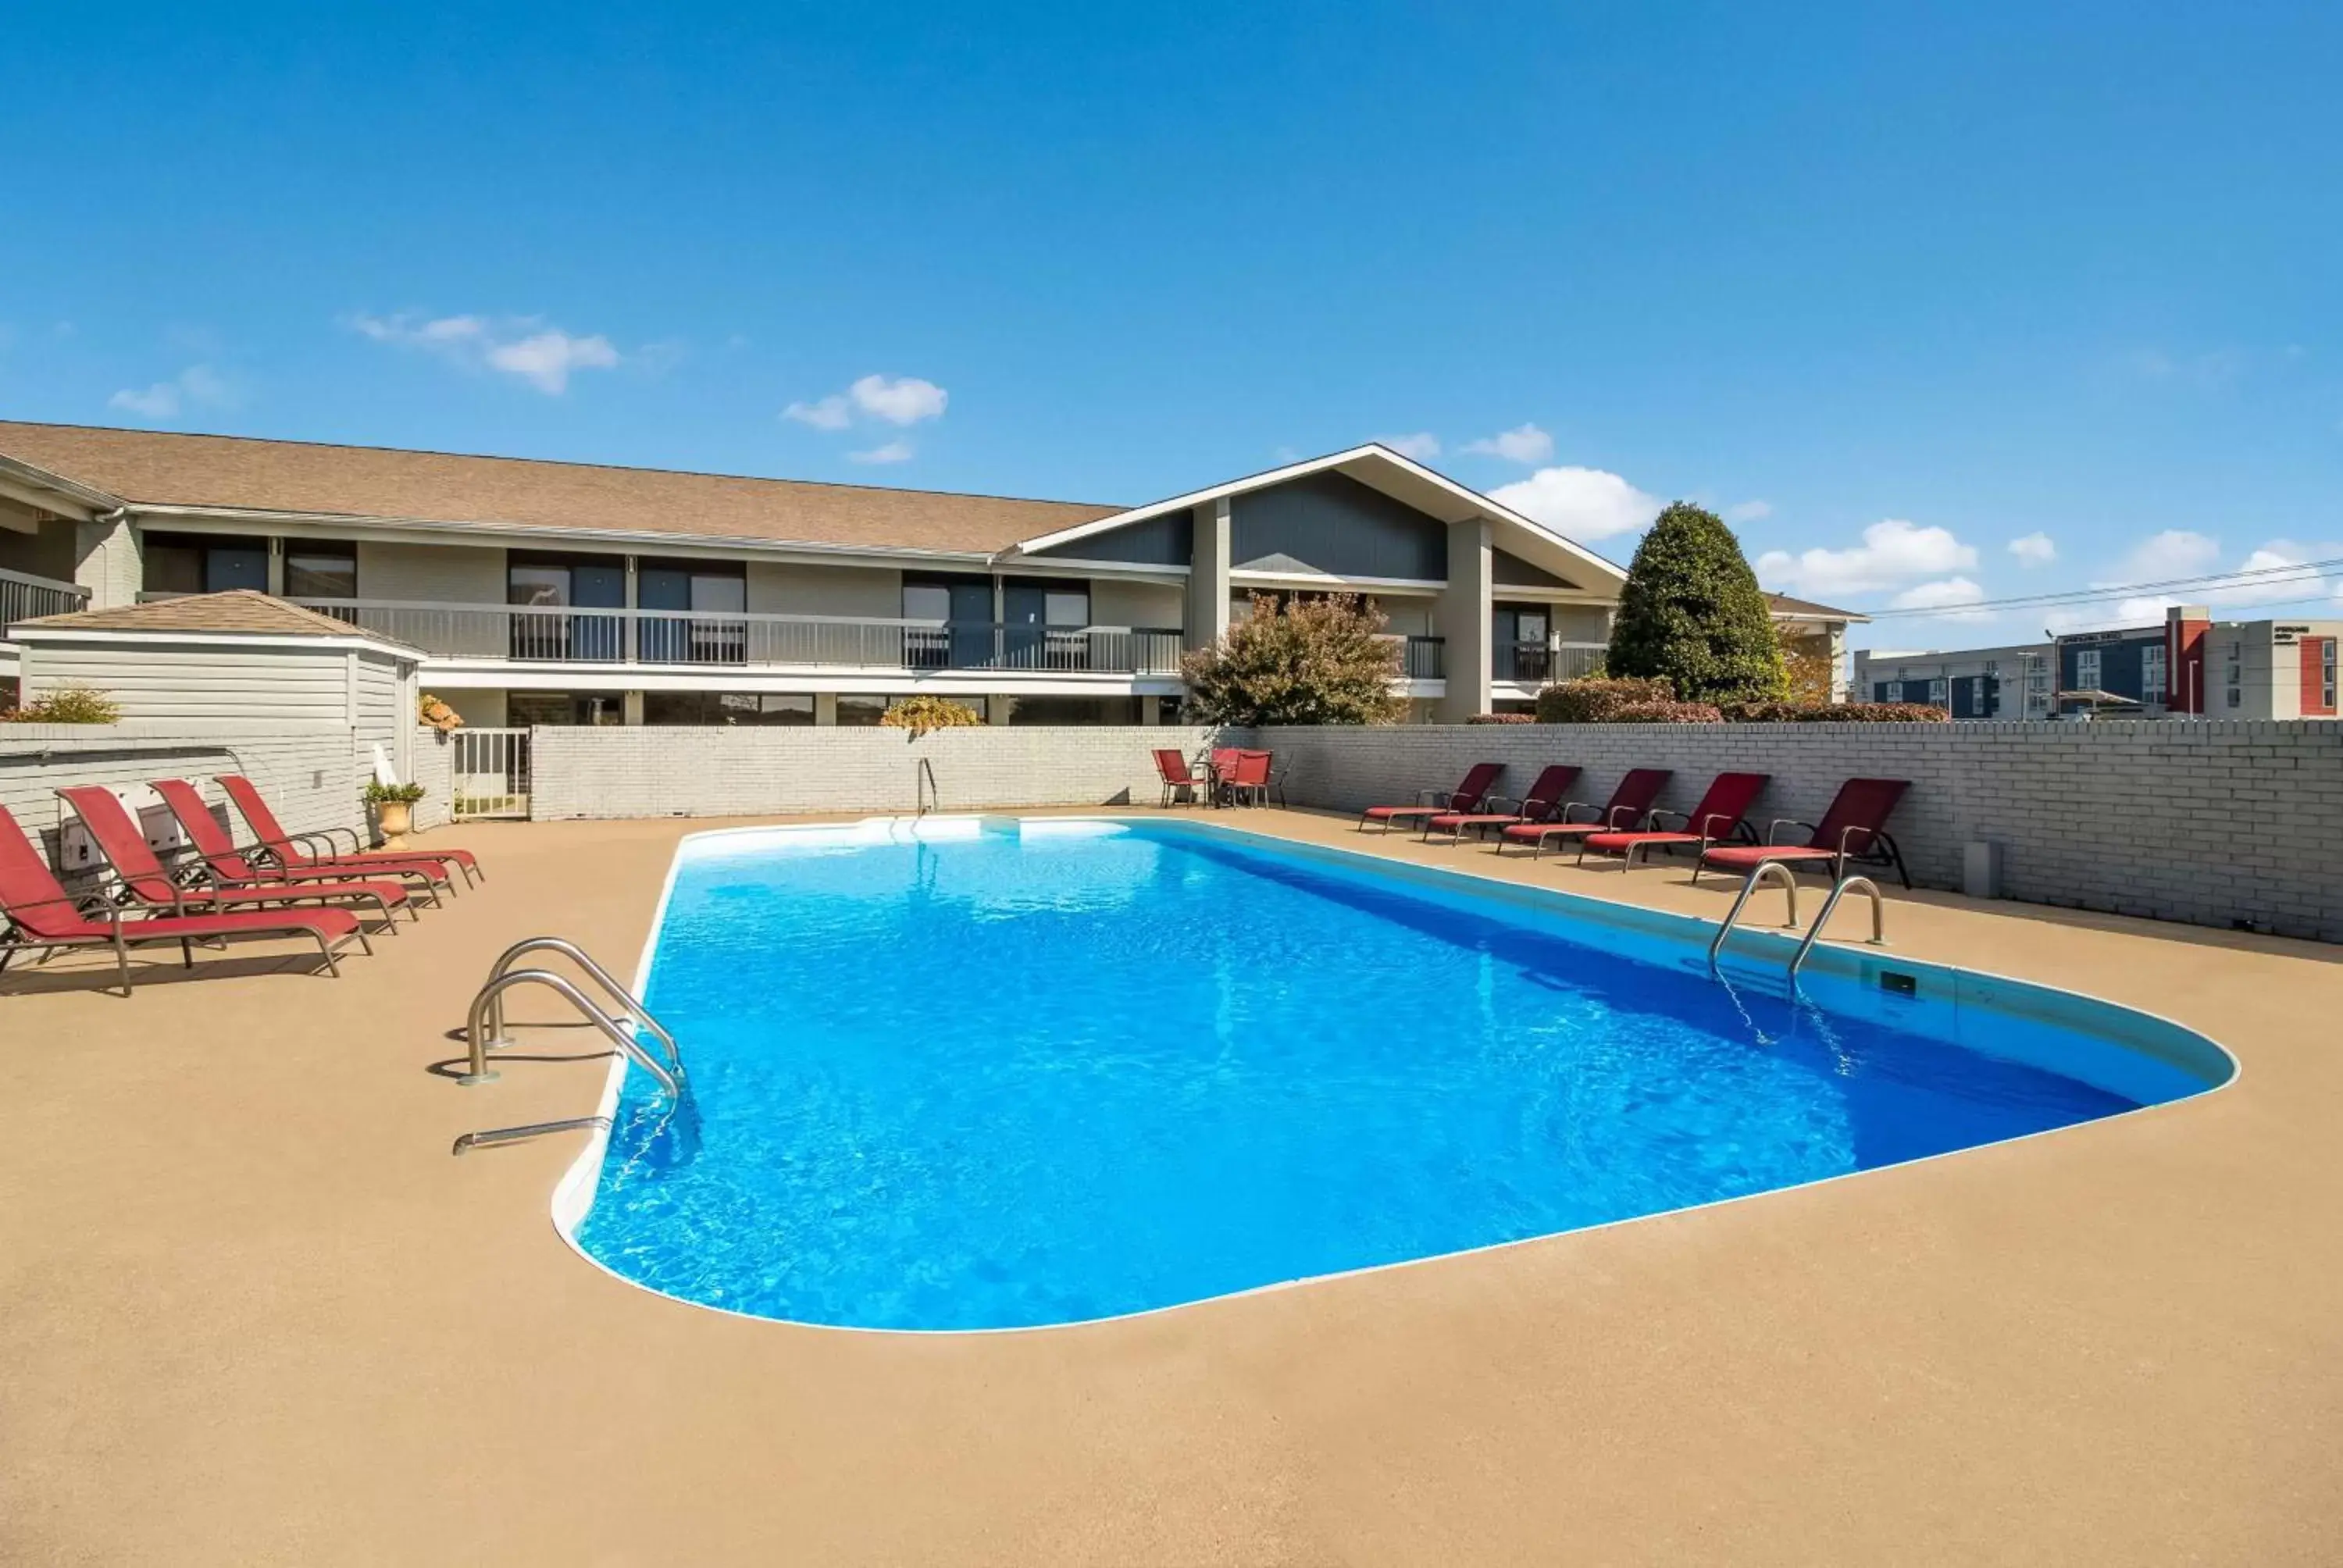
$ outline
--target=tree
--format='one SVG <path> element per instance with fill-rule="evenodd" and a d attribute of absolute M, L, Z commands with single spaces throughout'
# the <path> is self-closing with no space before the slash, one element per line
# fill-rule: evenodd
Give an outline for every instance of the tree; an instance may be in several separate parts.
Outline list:
<path fill-rule="evenodd" d="M 1831 652 L 1832 639 L 1827 633 L 1817 634 L 1784 622 L 1778 638 L 1790 700 L 1804 703 L 1829 703 L 1834 698 L 1839 664 Z"/>
<path fill-rule="evenodd" d="M 1766 602 L 1732 531 L 1713 512 L 1679 501 L 1664 509 L 1636 551 L 1614 623 L 1605 667 L 1613 677 L 1665 677 L 1682 701 L 1722 703 L 1779 699 L 1786 695 L 1787 682 Z"/>
<path fill-rule="evenodd" d="M 1401 669 L 1401 644 L 1378 636 L 1386 622 L 1381 614 L 1353 595 L 1281 602 L 1272 596 L 1255 594 L 1250 618 L 1232 627 L 1213 646 L 1191 651 L 1182 659 L 1182 674 L 1190 690 L 1186 711 L 1204 722 L 1240 725 L 1352 725 L 1393 723 L 1404 716 L 1407 703 L 1393 689 Z"/>

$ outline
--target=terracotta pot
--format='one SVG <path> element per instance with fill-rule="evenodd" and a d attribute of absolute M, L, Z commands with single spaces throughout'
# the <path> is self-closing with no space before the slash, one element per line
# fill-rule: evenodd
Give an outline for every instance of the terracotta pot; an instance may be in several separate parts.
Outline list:
<path fill-rule="evenodd" d="M 406 849 L 405 836 L 411 829 L 412 803 L 402 801 L 385 801 L 377 803 L 379 823 L 384 838 L 384 847 L 392 849 Z"/>

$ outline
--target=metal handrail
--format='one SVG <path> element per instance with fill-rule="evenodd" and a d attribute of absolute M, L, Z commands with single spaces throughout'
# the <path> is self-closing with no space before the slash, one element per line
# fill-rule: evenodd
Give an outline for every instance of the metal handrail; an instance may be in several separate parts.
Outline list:
<path fill-rule="evenodd" d="M 1797 890 L 1795 878 L 1787 866 L 1779 860 L 1762 861 L 1750 872 L 1726 917 L 1721 923 L 1708 948 L 1708 961 L 1712 973 L 1717 973 L 1721 950 L 1749 899 L 1762 882 L 1778 878 L 1785 889 L 1788 906 L 1785 927 L 1796 927 Z"/>
<path fill-rule="evenodd" d="M 1838 900 L 1850 888 L 1860 887 L 1871 899 L 1873 917 L 1873 933 L 1867 945 L 1886 946 L 1884 932 L 1884 897 L 1876 885 L 1868 876 L 1856 875 L 1844 878 L 1834 885 L 1811 928 L 1807 930 L 1788 967 L 1788 971 L 1793 980 L 1820 938 Z"/>
<path fill-rule="evenodd" d="M 493 1146 L 561 1131 L 590 1129 L 608 1131 L 613 1126 L 610 1119 L 599 1114 L 468 1132 L 458 1136 L 451 1148 L 451 1155 L 459 1155 L 470 1149 Z"/>
<path fill-rule="evenodd" d="M 930 809 L 940 810 L 940 792 L 933 773 L 930 759 L 922 757 L 918 761 L 915 776 L 915 816 L 924 816 Z"/>
<path fill-rule="evenodd" d="M 679 1080 L 685 1075 L 679 1046 L 671 1033 L 651 1016 L 645 1005 L 577 944 L 555 936 L 539 936 L 523 940 L 508 948 L 493 964 L 487 979 L 489 985 L 500 979 L 523 954 L 539 950 L 557 951 L 571 959 L 627 1011 L 621 1019 L 652 1031 L 665 1048 L 673 1076 Z M 507 1035 L 501 997 L 498 992 L 488 1016 L 492 1035 L 486 1044 L 489 1050 L 508 1048 L 517 1043 Z"/>
<path fill-rule="evenodd" d="M 672 1101 L 683 1098 L 683 1084 L 680 1077 L 642 1047 L 630 1030 L 596 1004 L 567 977 L 546 970 L 523 970 L 508 972 L 487 983 L 475 997 L 468 1016 L 467 1032 L 470 1053 L 469 1070 L 458 1077 L 458 1082 L 469 1086 L 495 1081 L 499 1075 L 487 1066 L 487 1010 L 505 990 L 520 984 L 541 984 L 565 997 L 628 1058 L 649 1071 Z"/>

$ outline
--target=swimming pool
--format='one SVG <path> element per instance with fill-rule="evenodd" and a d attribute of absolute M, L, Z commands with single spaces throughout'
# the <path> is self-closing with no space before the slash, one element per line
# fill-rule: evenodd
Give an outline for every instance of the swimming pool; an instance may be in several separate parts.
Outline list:
<path fill-rule="evenodd" d="M 935 819 L 693 835 L 679 849 L 649 956 L 646 1002 L 680 1040 L 692 1073 L 699 1133 L 687 1159 L 647 1140 L 653 1088 L 638 1071 L 617 1081 L 618 1128 L 565 1183 L 558 1217 L 582 1251 L 622 1277 L 685 1300 L 772 1319 L 899 1331 L 1024 1328 L 1122 1315 L 1292 1281 L 1455 1252 L 1781 1188 L 2097 1119 L 2202 1091 L 2229 1076 L 2227 1054 L 2177 1025 L 2064 993 L 1898 960 L 1890 950 L 1821 948 L 1794 998 L 1775 952 L 1729 960 L 1722 980 L 1706 972 L 1699 922 L 1232 830 L 1195 819 Z"/>

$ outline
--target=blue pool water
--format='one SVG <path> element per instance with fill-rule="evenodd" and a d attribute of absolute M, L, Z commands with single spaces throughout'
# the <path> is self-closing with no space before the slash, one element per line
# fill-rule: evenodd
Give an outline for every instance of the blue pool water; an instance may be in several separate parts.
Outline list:
<path fill-rule="evenodd" d="M 922 841 L 886 841 L 900 824 L 688 839 L 670 892 L 646 1000 L 680 1040 L 692 1072 L 699 1135 L 688 1160 L 640 1145 L 650 1084 L 633 1072 L 578 1244 L 619 1274 L 681 1298 L 759 1315 L 827 1324 L 933 1331 L 1033 1326 L 1128 1313 L 1309 1276 L 1441 1254 L 1774 1189 L 2105 1116 L 2207 1088 L 2198 1071 L 2006 1009 L 1960 1004 L 1932 979 L 1906 999 L 1845 977 L 1815 976 L 1794 1001 L 1774 960 L 1721 985 L 1683 941 L 1192 824 L 929 820 Z"/>

